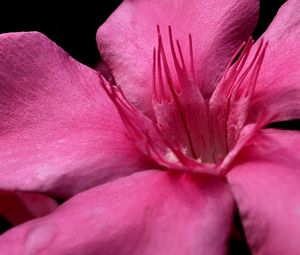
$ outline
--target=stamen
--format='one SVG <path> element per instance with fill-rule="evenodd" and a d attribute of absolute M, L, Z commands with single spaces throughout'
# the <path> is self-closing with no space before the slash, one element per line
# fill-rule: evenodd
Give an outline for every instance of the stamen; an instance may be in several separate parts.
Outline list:
<path fill-rule="evenodd" d="M 235 146 L 240 137 L 242 129 L 246 124 L 250 102 L 256 86 L 258 76 L 265 53 L 267 45 L 262 39 L 253 54 L 253 49 L 254 41 L 250 38 L 247 42 L 243 43 L 239 49 L 235 53 L 226 69 L 220 82 L 216 88 L 209 102 L 210 114 L 213 118 L 222 117 L 218 120 L 214 120 L 211 132 L 216 131 L 213 141 L 223 146 L 223 157 L 225 157 Z M 216 144 L 214 144 L 214 153 L 217 149 Z"/>
<path fill-rule="evenodd" d="M 191 153 L 194 158 L 197 158 L 196 154 L 189 129 L 184 112 L 182 104 L 179 99 L 175 90 L 174 85 L 174 81 L 173 81 L 169 65 L 167 59 L 163 44 L 162 43 L 161 34 L 159 34 L 159 39 L 160 37 L 159 43 L 160 43 L 159 47 L 161 48 L 161 54 L 160 56 L 162 59 L 164 66 L 165 75 L 169 89 L 173 98 L 182 122 L 184 128 L 186 133 Z M 176 55 L 173 43 L 172 35 L 172 31 L 170 27 L 169 29 L 169 33 L 170 39 L 171 49 L 173 52 L 173 57 L 175 65 L 177 64 L 177 68 L 180 69 L 180 68 Z M 160 30 L 157 31 L 160 33 Z"/>
<path fill-rule="evenodd" d="M 233 91 L 231 91 L 230 98 L 231 96 L 231 101 L 238 100 L 242 97 L 248 97 L 250 92 L 251 91 L 252 91 L 251 95 L 253 94 L 255 87 L 256 82 L 262 61 L 262 60 L 264 56 L 267 45 L 267 43 L 264 43 L 263 39 L 262 39 L 259 44 L 258 48 L 251 62 L 247 68 L 244 72 L 239 78 L 235 86 Z M 248 58 L 250 51 L 250 47 L 245 54 L 241 68 L 243 67 Z M 249 77 L 250 81 L 245 83 L 244 82 L 247 76 Z M 239 69 L 236 74 L 238 76 L 240 71 Z M 245 85 L 242 87 L 240 86 Z"/>
<path fill-rule="evenodd" d="M 185 172 L 217 174 L 223 174 L 230 161 L 243 144 L 245 138 L 239 143 L 247 118 L 250 101 L 255 89 L 259 73 L 264 57 L 267 45 L 262 39 L 258 45 L 256 51 L 252 54 L 254 42 L 251 38 L 240 46 L 228 64 L 220 82 L 214 91 L 209 101 L 205 100 L 201 92 L 201 84 L 197 84 L 193 48 L 192 34 L 188 34 L 188 45 L 182 44 L 173 37 L 172 27 L 168 26 L 168 44 L 166 49 L 159 26 L 157 24 L 157 37 L 158 45 L 153 50 L 152 76 L 153 80 L 152 96 L 153 114 L 151 118 L 144 115 L 129 101 L 120 87 L 107 82 L 100 76 L 102 86 L 116 107 L 127 131 L 128 136 L 143 154 L 147 156 L 158 164 L 164 169 L 171 169 Z M 256 132 L 266 121 L 262 117 L 251 132 Z M 221 165 L 223 173 L 217 172 Z M 231 150 L 237 146 L 236 151 Z"/>
<path fill-rule="evenodd" d="M 179 53 L 180 59 L 182 63 L 182 72 L 180 73 L 184 74 L 181 76 L 185 77 L 183 79 L 188 77 L 188 74 L 185 62 L 182 51 L 182 49 L 178 40 L 176 40 L 177 48 Z"/>
<path fill-rule="evenodd" d="M 177 58 L 177 56 L 175 50 L 173 39 L 172 30 L 171 26 L 167 27 L 169 28 L 169 41 L 172 54 L 174 64 L 177 72 L 179 73 L 181 69 L 181 67 Z"/>
<path fill-rule="evenodd" d="M 234 64 L 232 74 L 233 72 L 233 76 L 229 79 L 230 88 L 227 94 L 228 106 L 227 104 L 228 112 L 228 117 L 226 123 L 226 133 L 231 134 L 226 136 L 227 142 L 225 143 L 230 144 L 229 149 L 231 149 L 239 138 L 242 129 L 245 124 L 247 118 L 250 101 L 253 94 L 255 90 L 256 83 L 260 69 L 267 45 L 263 40 L 261 40 L 255 53 L 251 61 L 248 61 L 250 50 L 254 44 L 253 40 L 248 40 L 239 60 Z M 234 126 L 230 125 L 230 121 L 236 124 Z M 246 69 L 243 67 L 248 63 Z M 240 72 L 244 69 L 243 73 Z"/>
<path fill-rule="evenodd" d="M 152 70 L 153 74 L 152 80 L 153 78 L 153 92 L 154 100 L 160 103 L 160 99 L 159 101 L 156 85 L 156 48 L 154 48 L 153 51 L 153 66 Z"/>
<path fill-rule="evenodd" d="M 236 90 L 238 85 L 240 85 L 240 82 L 235 82 L 240 72 L 244 66 L 248 57 L 250 50 L 253 44 L 253 40 L 251 39 L 249 39 L 245 45 L 245 47 L 241 54 L 240 58 L 237 61 L 233 66 L 232 68 L 231 77 L 228 77 L 227 80 L 230 81 L 229 86 L 226 97 L 229 98 L 231 94 L 232 95 L 234 90 Z M 244 73 L 243 77 L 244 76 L 246 76 L 249 70 L 247 69 Z"/>
<path fill-rule="evenodd" d="M 158 33 L 158 51 L 157 58 L 158 66 L 159 84 L 161 95 L 160 101 L 163 100 L 170 101 L 170 98 L 166 96 L 166 94 L 163 81 L 162 68 L 161 59 L 162 45 L 162 38 L 161 38 L 159 26 L 158 27 L 157 29 Z"/>
<path fill-rule="evenodd" d="M 193 35 L 189 34 L 189 51 L 190 55 L 191 71 L 192 75 L 195 81 L 196 78 L 195 73 L 194 61 L 193 50 L 192 36 Z"/>
<path fill-rule="evenodd" d="M 198 164 L 186 158 L 183 152 L 175 147 L 167 141 L 155 123 L 140 112 L 128 101 L 121 88 L 117 87 L 114 85 L 105 81 L 100 74 L 100 82 L 105 91 L 115 105 L 126 128 L 128 136 L 143 153 L 151 158 L 156 162 L 167 168 L 171 168 L 175 170 L 188 171 L 187 169 L 193 169 L 199 167 Z M 174 155 L 172 162 L 167 160 L 167 155 L 171 153 Z"/>

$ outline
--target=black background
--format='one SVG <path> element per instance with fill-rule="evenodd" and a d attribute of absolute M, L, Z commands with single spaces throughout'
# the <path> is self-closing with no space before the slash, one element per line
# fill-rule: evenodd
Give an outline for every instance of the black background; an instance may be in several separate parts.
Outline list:
<path fill-rule="evenodd" d="M 76 59 L 81 62 L 92 67 L 99 59 L 99 55 L 96 45 L 96 32 L 99 27 L 122 1 L 120 0 L 69 1 L 61 1 L 61 4 L 56 1 L 26 0 L 10 0 L 8 1 L 1 1 L 0 8 L 0 33 L 7 32 L 30 31 L 39 31 L 45 34 L 54 41 Z M 253 36 L 257 38 L 267 27 L 273 18 L 279 7 L 286 1 L 282 0 L 261 0 L 260 18 L 258 26 Z"/>

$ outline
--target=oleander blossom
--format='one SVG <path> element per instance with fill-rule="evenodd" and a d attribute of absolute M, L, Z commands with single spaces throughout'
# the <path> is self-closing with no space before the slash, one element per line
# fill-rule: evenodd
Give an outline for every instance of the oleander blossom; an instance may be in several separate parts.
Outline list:
<path fill-rule="evenodd" d="M 2 200 L 1 213 L 15 224 L 28 221 L 0 235 L 0 250 L 6 254 L 179 254 L 227 254 L 230 237 L 234 227 L 234 213 L 238 209 L 248 244 L 253 254 L 299 254 L 300 218 L 300 179 L 299 164 L 300 132 L 265 128 L 273 122 L 298 119 L 300 115 L 300 73 L 299 69 L 300 1 L 288 0 L 281 8 L 265 33 L 255 43 L 250 36 L 257 22 L 258 0 L 238 0 L 220 1 L 184 0 L 168 1 L 124 0 L 122 4 L 98 30 L 97 41 L 100 52 L 110 72 L 95 71 L 79 63 L 43 35 L 37 32 L 23 33 L 9 33 L 0 35 L 0 188 L 5 196 L 17 192 L 34 192 L 68 200 L 59 207 L 49 198 L 38 195 L 40 208 L 31 208 L 32 215 L 20 219 L 18 214 L 5 211 L 7 200 Z M 11 202 L 13 208 L 21 208 L 19 200 Z M 31 220 L 46 213 L 46 216 Z"/>

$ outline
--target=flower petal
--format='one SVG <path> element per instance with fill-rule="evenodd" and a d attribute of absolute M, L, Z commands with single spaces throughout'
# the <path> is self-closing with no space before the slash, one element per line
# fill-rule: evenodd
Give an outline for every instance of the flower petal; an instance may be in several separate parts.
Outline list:
<path fill-rule="evenodd" d="M 157 0 L 152 1 L 142 0 L 125 0 L 106 22 L 99 29 L 97 35 L 98 47 L 102 56 L 110 68 L 118 84 L 122 85 L 127 96 L 143 111 L 151 112 L 151 108 L 153 47 L 157 47 L 157 36 L 156 25 L 160 25 L 163 36 L 167 32 L 169 24 L 172 28 L 175 39 L 179 40 L 184 56 L 189 56 L 189 34 L 191 34 L 193 42 L 193 51 L 195 70 L 199 74 L 198 83 L 205 95 L 209 95 L 220 77 L 232 55 L 242 41 L 249 37 L 256 23 L 258 11 L 258 0 L 234 0 L 224 1 L 214 0 L 210 1 L 190 0 L 165 1 Z M 170 50 L 168 56 L 172 56 Z"/>
<path fill-rule="evenodd" d="M 268 42 L 268 46 L 259 75 L 251 109 L 253 114 L 252 118 L 256 118 L 263 108 L 275 117 L 274 121 L 282 121 L 300 118 L 300 73 L 299 69 L 300 63 L 300 40 L 300 2 L 297 0 L 289 0 L 281 7 L 274 20 L 262 37 Z"/>
<path fill-rule="evenodd" d="M 285 254 L 293 255 L 300 254 L 299 240 L 300 232 L 300 171 L 299 167 L 300 161 L 299 153 L 300 149 L 300 133 L 294 131 L 264 130 L 253 139 L 251 144 L 245 147 L 241 153 L 238 161 L 228 175 L 228 180 L 240 211 L 242 221 L 246 234 L 247 239 L 253 253 L 261 255 L 266 254 L 278 255 Z"/>
<path fill-rule="evenodd" d="M 16 225 L 32 219 L 38 217 L 46 215 L 53 211 L 57 206 L 57 202 L 51 198 L 41 195 L 33 193 L 8 192 L 7 192 L 0 191 L 0 215 L 4 216 L 10 223 Z"/>
<path fill-rule="evenodd" d="M 228 240 L 231 228 L 234 208 L 233 200 L 226 184 L 218 179 L 210 177 L 199 179 L 184 175 L 172 175 L 168 173 L 154 170 L 135 174 L 95 188 L 79 194 L 64 204 L 57 210 L 49 216 L 24 224 L 9 231 L 0 238 L 0 251 L 7 251 L 11 254 L 36 254 L 45 251 L 50 254 L 107 254 L 132 255 L 137 254 L 141 255 L 164 254 L 196 254 L 219 255 L 227 253 Z"/>
<path fill-rule="evenodd" d="M 126 137 L 122 122 L 114 106 L 100 85 L 99 74 L 95 71 L 77 62 L 56 45 L 43 35 L 39 33 L 10 33 L 0 35 L 0 189 L 7 190 L 40 191 L 62 196 L 67 196 L 112 179 L 143 169 L 148 166 L 137 150 Z"/>

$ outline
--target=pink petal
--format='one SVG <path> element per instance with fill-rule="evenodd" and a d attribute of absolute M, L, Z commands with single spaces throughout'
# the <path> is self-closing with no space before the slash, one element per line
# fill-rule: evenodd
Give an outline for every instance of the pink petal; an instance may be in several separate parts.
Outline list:
<path fill-rule="evenodd" d="M 192 37 L 194 62 L 196 73 L 199 74 L 198 83 L 205 95 L 209 95 L 219 79 L 227 63 L 236 49 L 251 33 L 256 23 L 258 8 L 258 0 L 235 0 L 223 1 L 215 0 L 211 1 L 189 0 L 167 1 L 125 0 L 121 5 L 104 24 L 98 31 L 97 36 L 98 46 L 102 56 L 112 71 L 118 84 L 122 85 L 127 96 L 141 109 L 149 113 L 151 109 L 153 47 L 157 47 L 157 36 L 156 25 L 160 26 L 164 38 L 168 38 L 168 25 L 172 27 L 174 38 L 179 40 L 186 62 L 190 62 L 189 53 L 189 33 Z M 168 56 L 171 56 L 170 50 Z M 186 64 L 190 66 L 191 62 Z"/>
<path fill-rule="evenodd" d="M 262 37 L 269 43 L 261 69 L 257 84 L 252 107 L 253 117 L 254 119 L 262 109 L 268 111 L 276 117 L 274 120 L 281 121 L 300 118 L 300 53 L 300 1 L 296 0 L 289 0 L 282 6 L 274 20 Z"/>
<path fill-rule="evenodd" d="M 77 62 L 56 45 L 43 35 L 39 33 L 12 33 L 0 35 L 0 189 L 7 190 L 40 191 L 62 196 L 67 196 L 96 185 L 110 180 L 149 167 L 139 153 L 126 136 L 123 125 L 115 108 L 100 85 L 99 74 L 95 71 Z"/>
<path fill-rule="evenodd" d="M 300 234 L 300 159 L 299 155 L 300 147 L 300 133 L 292 131 L 268 130 L 264 130 L 253 139 L 251 144 L 244 148 L 238 160 L 232 170 L 228 175 L 228 180 L 240 211 L 242 221 L 246 234 L 247 240 L 253 253 L 261 255 L 265 254 L 280 255 L 284 254 L 295 255 L 300 254 L 299 238 Z"/>
<path fill-rule="evenodd" d="M 71 199 L 49 216 L 24 224 L 9 231 L 0 238 L 0 250 L 12 255 L 17 254 L 98 254 L 139 255 L 194 254 L 219 255 L 227 253 L 228 238 L 230 233 L 234 206 L 232 198 L 226 184 L 216 178 L 206 177 L 195 179 L 186 175 L 171 175 L 165 172 L 155 171 L 145 171 L 95 188 L 82 193 Z"/>
<path fill-rule="evenodd" d="M 40 217 L 50 213 L 57 207 L 57 202 L 51 198 L 41 195 L 32 193 L 10 192 L 6 192 L 0 191 L 0 215 L 4 216 L 10 223 L 16 225 L 32 219 L 38 217 Z"/>

